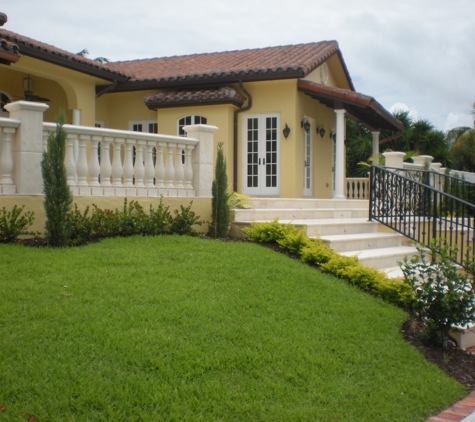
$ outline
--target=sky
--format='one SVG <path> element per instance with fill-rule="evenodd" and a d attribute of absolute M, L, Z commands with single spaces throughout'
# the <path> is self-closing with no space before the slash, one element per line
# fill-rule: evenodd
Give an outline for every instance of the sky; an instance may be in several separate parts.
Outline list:
<path fill-rule="evenodd" d="M 475 101 L 475 0 L 469 0 L 238 0 L 85 0 L 75 1 L 1 0 L 0 11 L 7 14 L 8 20 L 4 28 L 72 52 L 88 49 L 90 58 L 102 56 L 112 61 L 223 51 L 333 40 L 337 40 L 357 92 L 372 96 L 389 111 L 408 110 L 412 119 L 426 119 L 437 129 L 445 131 L 458 126 L 473 126 L 472 106 Z"/>

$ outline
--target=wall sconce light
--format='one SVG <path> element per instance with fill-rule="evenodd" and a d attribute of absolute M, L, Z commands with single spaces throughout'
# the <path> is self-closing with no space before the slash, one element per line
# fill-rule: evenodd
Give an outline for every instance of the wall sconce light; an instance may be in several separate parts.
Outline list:
<path fill-rule="evenodd" d="M 316 130 L 317 134 L 318 134 L 323 138 L 326 132 L 324 128 L 324 126 L 325 125 L 321 124 L 317 126 Z"/>
<path fill-rule="evenodd" d="M 24 89 L 26 91 L 32 91 L 32 82 L 29 74 L 27 79 L 26 77 L 23 81 Z"/>
<path fill-rule="evenodd" d="M 286 139 L 287 139 L 291 131 L 291 130 L 288 126 L 286 122 L 285 127 L 283 130 L 283 134 L 285 138 Z"/>
<path fill-rule="evenodd" d="M 303 127 L 306 132 L 309 133 L 310 129 L 310 121 L 306 118 L 304 118 L 301 122 L 301 127 Z"/>

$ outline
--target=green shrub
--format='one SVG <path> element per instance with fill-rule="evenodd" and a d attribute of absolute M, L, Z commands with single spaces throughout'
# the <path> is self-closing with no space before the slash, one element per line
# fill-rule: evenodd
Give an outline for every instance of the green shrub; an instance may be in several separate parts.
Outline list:
<path fill-rule="evenodd" d="M 471 269 L 466 273 L 460 271 L 452 262 L 452 258 L 457 256 L 457 247 L 451 247 L 441 239 L 433 239 L 430 244 L 429 252 L 424 249 L 423 244 L 417 247 L 419 255 L 409 261 L 406 256 L 400 266 L 404 275 L 404 282 L 408 284 L 415 295 L 411 302 L 413 314 L 426 324 L 426 340 L 445 346 L 447 341 L 450 329 L 455 325 L 464 325 L 475 321 L 475 282 Z M 467 256 L 467 261 L 471 257 Z"/>
<path fill-rule="evenodd" d="M 174 210 L 174 216 L 172 219 L 170 228 L 172 234 L 187 235 L 193 236 L 197 234 L 196 230 L 192 227 L 196 225 L 200 226 L 204 223 L 191 209 L 193 201 L 191 201 L 187 208 L 180 204 L 180 210 Z"/>
<path fill-rule="evenodd" d="M 350 257 L 339 255 L 336 253 L 328 262 L 321 265 L 320 267 L 321 271 L 332 274 L 339 277 L 345 277 L 345 275 L 348 271 L 348 267 L 354 267 L 358 265 L 358 261 L 357 257 Z"/>
<path fill-rule="evenodd" d="M 294 226 L 287 224 L 280 224 L 277 219 L 271 222 L 259 223 L 253 222 L 250 226 L 243 229 L 245 233 L 249 236 L 248 240 L 259 243 L 275 243 L 279 240 L 284 239 L 288 234 L 292 234 L 296 233 L 296 229 Z"/>
<path fill-rule="evenodd" d="M 27 230 L 33 223 L 34 219 L 34 212 L 25 212 L 22 216 L 21 214 L 25 206 L 19 207 L 15 204 L 11 211 L 7 211 L 5 207 L 2 207 L 0 214 L 0 243 L 8 243 L 13 242 L 21 235 L 36 235 L 36 232 L 32 232 Z"/>
<path fill-rule="evenodd" d="M 277 242 L 282 249 L 287 250 L 293 254 L 300 255 L 302 249 L 311 245 L 312 241 L 307 237 L 305 233 L 305 229 L 297 230 L 292 233 L 287 233 L 282 239 L 278 239 Z"/>
<path fill-rule="evenodd" d="M 203 221 L 191 210 L 192 202 L 186 207 L 181 206 L 179 211 L 175 209 L 173 218 L 169 211 L 169 207 L 163 204 L 163 197 L 161 197 L 159 204 L 155 210 L 150 204 L 149 215 L 145 213 L 142 206 L 136 201 L 127 202 L 125 197 L 122 209 L 101 209 L 94 204 L 80 213 L 76 204 L 71 214 L 71 230 L 70 245 L 75 246 L 105 238 L 116 237 L 123 237 L 135 235 L 159 235 L 176 233 L 182 235 L 195 235 L 194 225 L 202 225 Z"/>
<path fill-rule="evenodd" d="M 337 256 L 337 254 L 320 240 L 315 240 L 308 245 L 302 248 L 300 254 L 302 262 L 311 263 L 320 266 L 327 263 L 333 258 Z"/>
<path fill-rule="evenodd" d="M 159 204 L 155 210 L 152 205 L 150 205 L 148 222 L 145 230 L 145 234 L 154 236 L 159 235 L 170 234 L 172 229 L 171 226 L 173 219 L 169 211 L 169 207 L 163 204 L 163 195 L 160 198 Z"/>

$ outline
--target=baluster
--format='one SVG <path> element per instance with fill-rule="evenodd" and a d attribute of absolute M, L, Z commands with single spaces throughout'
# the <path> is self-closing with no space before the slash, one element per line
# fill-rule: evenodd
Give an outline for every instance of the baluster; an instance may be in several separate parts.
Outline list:
<path fill-rule="evenodd" d="M 0 160 L 0 176 L 1 174 L 0 183 L 2 186 L 1 192 L 5 194 L 12 194 L 16 193 L 16 187 L 13 182 L 12 175 L 14 165 L 12 153 L 12 137 L 16 130 L 15 128 L 10 128 L 4 127 L 2 130 L 3 135 L 2 142 L 2 146 Z"/>
<path fill-rule="evenodd" d="M 112 169 L 110 155 L 110 145 L 113 139 L 112 137 L 104 137 L 101 142 L 100 153 L 101 160 L 100 161 L 100 184 L 104 189 L 104 194 L 113 195 L 113 190 L 107 188 L 111 188 L 111 173 Z"/>
<path fill-rule="evenodd" d="M 46 131 L 48 130 L 43 130 L 43 140 L 42 138 L 43 151 L 45 151 L 46 153 L 48 146 L 48 140 L 50 132 Z"/>
<path fill-rule="evenodd" d="M 173 154 L 173 150 L 176 149 L 176 144 L 171 143 L 167 143 L 167 154 L 165 168 L 165 187 L 170 189 L 174 189 L 175 187 L 173 181 L 174 181 L 174 177 Z"/>
<path fill-rule="evenodd" d="M 135 145 L 136 151 L 134 168 L 135 186 L 137 188 L 144 188 L 144 160 L 143 151 L 144 145 L 146 141 L 142 141 L 138 140 L 136 146 Z"/>
<path fill-rule="evenodd" d="M 127 139 L 125 144 L 124 161 L 123 171 L 124 181 L 124 187 L 129 188 L 133 188 L 133 177 L 134 173 L 133 162 L 133 145 L 137 142 L 133 139 Z"/>
<path fill-rule="evenodd" d="M 183 182 L 184 174 L 183 161 L 183 157 L 182 152 L 186 146 L 185 144 L 178 144 L 177 147 L 178 147 L 175 152 L 175 187 L 178 189 L 184 189 Z"/>
<path fill-rule="evenodd" d="M 145 150 L 145 187 L 149 188 L 153 188 L 154 186 L 153 180 L 154 176 L 153 154 L 153 148 L 157 141 L 148 141 L 146 145 L 144 146 Z"/>
<path fill-rule="evenodd" d="M 99 186 L 99 177 L 100 171 L 99 158 L 98 143 L 102 140 L 102 136 L 92 136 L 91 145 L 91 149 L 89 161 L 89 185 L 94 188 Z"/>
<path fill-rule="evenodd" d="M 69 186 L 74 187 L 76 186 L 75 177 L 76 179 L 76 171 L 74 157 L 74 144 L 77 139 L 77 134 L 69 133 L 67 134 L 66 143 L 65 164 L 67 175 L 67 181 Z M 78 192 L 73 189 L 73 194 Z"/>
<path fill-rule="evenodd" d="M 86 146 L 87 142 L 91 137 L 88 135 L 80 135 L 79 138 L 78 153 L 78 157 L 76 166 L 77 176 L 77 187 L 88 187 L 87 177 L 88 171 L 88 166 L 86 154 Z M 85 191 L 80 189 L 80 193 L 84 195 Z"/>
<path fill-rule="evenodd" d="M 125 140 L 124 138 L 114 138 L 113 150 L 112 173 L 112 186 L 119 188 L 123 187 L 122 179 L 123 171 L 121 151 L 121 147 Z"/>
<path fill-rule="evenodd" d="M 165 188 L 164 180 L 165 178 L 165 172 L 163 152 L 163 148 L 166 147 L 166 143 L 162 142 L 158 142 L 156 160 L 155 170 L 156 186 L 159 190 Z"/>
<path fill-rule="evenodd" d="M 185 151 L 185 158 L 184 177 L 185 183 L 184 185 L 185 189 L 189 190 L 193 190 L 192 182 L 193 178 L 193 172 L 191 156 L 192 150 L 194 150 L 194 145 L 187 145 Z"/>

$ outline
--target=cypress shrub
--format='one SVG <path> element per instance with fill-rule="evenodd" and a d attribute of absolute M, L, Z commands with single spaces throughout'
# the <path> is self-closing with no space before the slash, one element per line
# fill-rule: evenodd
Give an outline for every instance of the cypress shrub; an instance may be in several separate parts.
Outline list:
<path fill-rule="evenodd" d="M 210 225 L 210 235 L 215 238 L 222 238 L 227 236 L 229 228 L 230 218 L 230 209 L 228 204 L 228 200 L 230 195 L 227 190 L 228 186 L 227 171 L 227 165 L 223 150 L 223 144 L 221 141 L 218 145 L 215 169 L 215 177 L 212 183 L 212 219 Z"/>
<path fill-rule="evenodd" d="M 73 198 L 69 187 L 67 183 L 67 177 L 66 168 L 64 163 L 65 153 L 65 144 L 66 134 L 63 128 L 65 121 L 65 116 L 64 111 L 60 111 L 57 117 L 56 131 L 48 136 L 48 150 L 43 153 L 43 159 L 41 164 L 44 188 L 44 206 L 46 217 L 45 229 L 49 245 L 55 247 L 63 247 L 68 245 L 70 237 L 71 227 L 71 209 Z"/>

